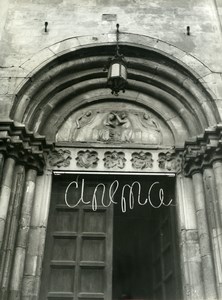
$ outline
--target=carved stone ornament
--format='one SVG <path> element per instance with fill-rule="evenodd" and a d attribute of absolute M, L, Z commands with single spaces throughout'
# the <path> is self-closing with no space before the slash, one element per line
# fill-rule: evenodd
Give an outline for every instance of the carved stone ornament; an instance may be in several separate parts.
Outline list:
<path fill-rule="evenodd" d="M 131 158 L 132 166 L 133 168 L 138 169 L 142 169 L 151 168 L 153 167 L 153 163 L 152 154 L 148 152 L 144 152 L 142 151 L 140 152 L 134 152 L 132 155 L 132 160 Z"/>
<path fill-rule="evenodd" d="M 38 135 L 33 132 L 28 130 L 25 125 L 15 122 L 11 120 L 0 120 L 0 153 L 4 155 L 4 157 L 11 157 L 15 159 L 18 164 L 22 164 L 28 167 L 36 169 L 39 175 L 42 175 L 46 163 L 45 158 L 48 152 L 55 148 L 52 142 L 47 142 L 45 137 L 41 135 Z"/>
<path fill-rule="evenodd" d="M 97 129 L 97 140 L 99 141 L 108 142 L 106 141 L 115 142 L 133 142 L 133 130 L 132 123 L 129 118 L 127 114 L 124 112 L 117 112 L 111 111 L 111 112 L 107 114 L 105 118 L 101 127 Z"/>
<path fill-rule="evenodd" d="M 122 169 L 125 167 L 126 158 L 125 160 L 125 154 L 122 152 L 113 151 L 113 152 L 108 151 L 103 155 L 105 156 L 103 160 L 104 160 L 104 166 L 109 169 L 113 168 L 117 168 Z"/>
<path fill-rule="evenodd" d="M 221 123 L 212 127 L 205 129 L 205 132 L 197 137 L 185 142 L 184 153 L 184 172 L 186 176 L 190 176 L 194 172 L 202 172 L 204 168 L 208 167 L 212 167 L 214 161 L 222 161 L 222 142 L 221 138 L 222 134 L 222 125 Z"/>
<path fill-rule="evenodd" d="M 56 141 L 87 142 L 94 142 L 111 144 L 116 143 L 126 144 L 127 143 L 153 145 L 158 145 L 163 144 L 166 139 L 168 143 L 173 143 L 172 133 L 162 124 L 158 118 L 149 112 L 144 110 L 128 109 L 129 110 L 119 108 L 114 111 L 111 107 L 116 104 L 111 103 L 109 108 L 104 107 L 100 110 L 94 108 L 75 113 L 67 119 L 56 135 Z M 164 132 L 164 140 L 163 137 L 163 130 Z"/>
<path fill-rule="evenodd" d="M 86 168 L 95 167 L 97 166 L 99 158 L 98 157 L 98 153 L 95 151 L 91 151 L 87 150 L 85 151 L 79 151 L 77 155 L 78 155 L 76 159 L 77 163 L 77 166 Z"/>
<path fill-rule="evenodd" d="M 60 149 L 59 150 L 55 150 L 50 153 L 48 157 L 48 162 L 51 167 L 66 167 L 70 165 L 70 160 L 72 159 L 70 150 L 66 150 Z"/>
<path fill-rule="evenodd" d="M 159 168 L 164 170 L 173 171 L 179 172 L 181 170 L 182 158 L 175 153 L 169 152 L 163 153 L 165 152 L 160 152 L 158 156 L 159 156 L 158 160 L 159 166 Z"/>
<path fill-rule="evenodd" d="M 105 115 L 103 119 L 103 123 L 99 126 L 93 129 L 93 134 L 96 140 L 103 142 L 137 143 L 141 143 L 145 142 L 151 144 L 159 144 L 161 141 L 161 137 L 159 128 L 156 122 L 147 114 L 142 115 L 141 113 L 130 112 L 122 111 L 111 111 Z"/>

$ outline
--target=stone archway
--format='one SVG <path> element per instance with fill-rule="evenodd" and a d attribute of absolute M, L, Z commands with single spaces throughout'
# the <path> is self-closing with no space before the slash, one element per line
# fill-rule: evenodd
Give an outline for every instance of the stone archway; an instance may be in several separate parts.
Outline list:
<path fill-rule="evenodd" d="M 111 41 L 115 39 L 115 35 L 104 35 L 96 37 L 81 37 L 70 39 L 54 45 L 42 51 L 21 66 L 26 70 L 33 70 L 25 76 L 29 79 L 19 87 L 11 113 L 11 118 L 26 125 L 29 130 L 46 135 L 48 139 L 53 140 L 57 130 L 72 113 L 90 104 L 94 104 L 109 100 L 136 104 L 147 107 L 161 116 L 174 132 L 175 136 L 181 137 L 181 144 L 185 138 L 203 133 L 204 129 L 220 122 L 220 117 L 216 106 L 215 97 L 205 85 L 203 78 L 211 72 L 198 61 L 177 48 L 154 39 L 148 37 L 129 34 L 123 34 L 121 38 L 122 43 L 121 49 L 129 63 L 128 86 L 125 94 L 121 94 L 118 98 L 112 96 L 106 86 L 106 73 L 103 68 L 108 58 L 113 55 L 115 47 Z M 42 55 L 41 64 L 34 70 L 36 63 Z M 179 134 L 175 133 L 179 130 Z"/>
<path fill-rule="evenodd" d="M 5 200 L 0 203 L 1 218 L 3 226 L 1 232 L 4 254 L 9 263 L 2 263 L 2 295 L 7 299 L 34 297 L 38 299 L 39 287 L 50 198 L 51 178 L 52 170 L 81 170 L 82 167 L 90 171 L 94 170 L 101 171 L 101 164 L 90 164 L 92 156 L 101 162 L 118 149 L 123 148 L 129 157 L 122 171 L 132 171 L 133 166 L 131 160 L 135 154 L 141 159 L 141 154 L 146 156 L 147 167 L 141 172 L 164 172 L 177 173 L 177 193 L 181 255 L 181 262 L 183 277 L 183 299 L 201 299 L 209 297 L 216 299 L 220 292 L 221 257 L 218 251 L 220 244 L 220 238 L 215 237 L 215 232 L 219 237 L 220 216 L 213 216 L 210 221 L 217 219 L 216 225 L 207 226 L 207 202 L 200 199 L 200 193 L 204 199 L 215 190 L 216 179 L 212 181 L 213 176 L 218 177 L 222 169 L 220 158 L 220 126 L 215 126 L 221 121 L 214 96 L 205 85 L 203 78 L 211 72 L 197 60 L 169 44 L 147 37 L 123 33 L 121 49 L 129 62 L 129 84 L 126 92 L 118 97 L 112 96 L 106 86 L 106 74 L 103 70 L 104 63 L 114 52 L 115 35 L 106 35 L 95 37 L 80 37 L 67 40 L 48 47 L 22 65 L 28 78 L 18 89 L 11 113 L 12 122 L 3 125 L 7 136 L 3 138 L 4 175 L 2 183 L 1 197 Z M 148 113 L 154 121 L 153 128 L 160 126 L 162 136 L 170 141 L 166 146 L 166 140 L 156 138 L 154 144 L 149 137 L 130 141 L 122 139 L 100 139 L 93 137 L 88 138 L 84 133 L 89 130 L 87 111 L 100 115 L 100 119 L 105 122 L 110 113 L 120 117 L 120 113 L 125 113 L 132 127 L 136 125 L 142 136 L 145 122 L 144 114 Z M 22 221 L 17 232 L 18 217 L 14 221 L 12 212 L 19 203 Z M 76 135 L 71 132 L 79 127 L 75 122 L 83 117 L 87 120 L 80 128 L 85 128 L 81 134 Z M 3 240 L 3 233 L 13 237 L 10 246 L 13 250 L 7 251 L 8 241 Z M 15 197 L 18 187 L 26 185 L 28 191 Z M 119 123 L 113 133 L 122 135 L 125 129 Z M 154 168 L 149 168 L 150 154 L 155 157 Z M 104 129 L 104 122 L 94 122 L 94 130 L 98 127 Z M 49 152 L 47 167 L 43 166 L 43 156 Z M 204 167 L 210 168 L 214 162 L 215 176 L 211 171 L 202 171 Z M 205 186 L 209 193 L 204 191 L 201 172 L 205 172 Z M 196 141 L 184 145 L 184 141 L 197 136 Z M 188 176 L 184 176 L 183 171 L 180 167 L 183 160 L 187 163 L 183 165 Z M 47 145 L 56 142 L 57 147 L 54 151 Z M 117 151 L 121 160 L 125 163 L 122 151 Z M 217 149 L 218 156 L 212 156 L 212 149 Z M 196 213 L 202 213 L 202 219 L 196 219 Z M 85 155 L 87 158 L 81 166 L 81 158 Z M 107 144 L 112 153 L 106 153 Z M 215 202 L 220 195 L 213 194 Z M 205 158 L 205 164 L 200 163 L 201 158 Z M 114 171 L 119 171 L 119 166 L 115 165 Z M 133 150 L 134 142 L 139 151 Z M 69 134 L 62 139 L 68 128 Z M 26 172 L 24 165 L 31 170 Z M 162 166 L 159 161 L 161 154 Z M 213 129 L 204 132 L 209 127 Z M 17 180 L 14 186 L 13 178 Z"/>

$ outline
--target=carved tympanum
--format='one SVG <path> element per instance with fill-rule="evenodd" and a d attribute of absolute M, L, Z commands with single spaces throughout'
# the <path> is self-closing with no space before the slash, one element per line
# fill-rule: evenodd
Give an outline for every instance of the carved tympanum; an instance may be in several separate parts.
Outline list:
<path fill-rule="evenodd" d="M 109 151 L 104 154 L 104 156 L 105 156 L 103 160 L 104 160 L 104 166 L 109 169 L 113 168 L 117 168 L 122 169 L 125 167 L 125 161 L 126 163 L 125 154 L 123 152 L 111 151 L 113 152 Z"/>
<path fill-rule="evenodd" d="M 91 151 L 87 150 L 85 151 L 79 151 L 77 155 L 78 155 L 76 159 L 77 163 L 77 166 L 86 168 L 95 167 L 97 166 L 99 158 L 98 157 L 98 153 L 95 151 Z"/>
<path fill-rule="evenodd" d="M 152 168 L 153 167 L 153 163 L 152 154 L 148 152 L 144 152 L 142 151 L 140 152 L 134 152 L 132 155 L 132 160 L 131 158 L 133 168 L 138 169 Z"/>
<path fill-rule="evenodd" d="M 148 114 L 144 114 L 137 112 L 115 111 L 111 111 L 106 114 L 101 125 L 97 126 L 93 129 L 93 137 L 98 141 L 106 142 L 135 143 L 141 143 L 158 144 L 162 141 L 159 127 L 156 121 L 154 121 Z"/>
<path fill-rule="evenodd" d="M 132 143 L 156 145 L 163 144 L 163 137 L 162 130 L 166 131 L 164 139 L 165 138 L 168 143 L 172 143 L 171 133 L 165 127 L 161 127 L 157 119 L 147 112 L 131 109 L 127 110 L 121 109 L 117 110 L 105 109 L 100 110 L 96 109 L 91 109 L 87 111 L 83 111 L 80 113 L 76 113 L 67 120 L 57 134 L 57 141 L 86 142 L 111 143 L 109 144 L 118 143 Z"/>
<path fill-rule="evenodd" d="M 70 160 L 72 159 L 70 150 L 66 150 L 60 149 L 59 150 L 55 150 L 50 153 L 48 157 L 48 162 L 51 167 L 55 167 L 55 166 L 60 168 L 61 167 L 66 167 L 70 165 Z"/>

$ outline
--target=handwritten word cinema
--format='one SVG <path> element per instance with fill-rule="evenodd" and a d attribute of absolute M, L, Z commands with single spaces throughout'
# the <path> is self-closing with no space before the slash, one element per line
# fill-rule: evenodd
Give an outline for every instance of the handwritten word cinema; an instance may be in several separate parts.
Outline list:
<path fill-rule="evenodd" d="M 98 183 L 95 187 L 93 191 L 90 201 L 87 196 L 87 202 L 84 197 L 85 193 L 85 180 L 81 178 L 81 184 L 77 181 L 73 181 L 69 183 L 65 191 L 65 201 L 66 205 L 70 208 L 74 208 L 81 204 L 90 205 L 93 211 L 96 211 L 100 202 L 103 207 L 108 207 L 113 204 L 117 204 L 115 197 L 116 194 L 120 192 L 120 203 L 122 212 L 124 213 L 127 211 L 127 207 L 132 210 L 136 201 L 139 205 L 143 206 L 149 203 L 153 208 L 159 208 L 162 206 L 168 206 L 172 205 L 172 198 L 170 201 L 166 202 L 163 188 L 161 188 L 159 180 L 154 182 L 147 188 L 146 195 L 145 199 L 141 199 L 141 182 L 135 181 L 130 184 L 126 184 L 120 187 L 119 181 L 115 180 L 111 183 L 109 187 L 103 183 Z M 72 199 L 72 194 L 73 190 L 80 193 L 80 197 L 75 204 L 70 204 L 70 200 Z M 107 204 L 107 196 L 105 197 L 108 188 L 108 202 Z"/>

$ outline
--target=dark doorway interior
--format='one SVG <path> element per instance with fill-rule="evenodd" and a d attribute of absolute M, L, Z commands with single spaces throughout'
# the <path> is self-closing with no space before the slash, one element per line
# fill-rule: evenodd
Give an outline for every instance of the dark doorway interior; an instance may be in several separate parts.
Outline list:
<path fill-rule="evenodd" d="M 170 178 L 144 177 L 146 176 L 134 177 L 121 178 L 121 187 L 116 195 L 116 200 L 118 204 L 114 206 L 114 213 L 113 254 L 113 299 L 123 299 L 176 300 L 180 299 L 179 288 L 179 264 L 177 258 L 178 255 L 175 229 L 176 229 L 175 219 L 174 180 Z M 141 203 L 145 203 L 145 199 L 147 199 L 146 205 L 140 205 L 138 201 L 134 201 L 134 208 L 130 210 L 129 201 L 125 212 L 122 211 L 121 201 L 122 197 L 122 187 L 127 184 L 131 186 L 135 181 L 140 183 L 141 187 L 140 196 Z M 138 184 L 135 184 L 133 189 L 135 197 L 134 200 L 137 200 Z M 129 199 L 130 188 L 126 188 L 124 194 L 126 199 Z M 164 203 L 160 207 L 162 194 L 161 187 L 164 194 Z M 172 198 L 173 200 L 170 206 L 166 206 Z M 148 196 L 150 190 L 150 198 Z"/>

